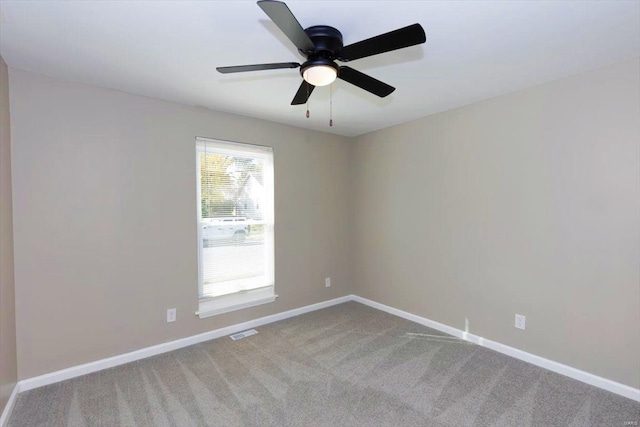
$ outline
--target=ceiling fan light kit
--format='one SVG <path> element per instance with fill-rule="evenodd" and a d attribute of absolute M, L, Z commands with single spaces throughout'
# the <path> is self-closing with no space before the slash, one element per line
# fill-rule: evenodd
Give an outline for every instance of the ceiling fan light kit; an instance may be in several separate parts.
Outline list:
<path fill-rule="evenodd" d="M 257 4 L 308 60 L 302 64 L 295 62 L 261 64 L 225 67 L 217 67 L 217 71 L 224 74 L 230 73 L 291 68 L 299 68 L 303 80 L 290 105 L 305 104 L 315 87 L 330 85 L 338 78 L 380 97 L 385 97 L 393 92 L 395 88 L 370 76 L 347 66 L 338 66 L 335 61 L 346 62 L 420 44 L 426 41 L 424 30 L 420 24 L 414 24 L 349 45 L 343 46 L 342 34 L 335 28 L 323 24 L 303 29 L 285 3 L 274 0 L 259 0 Z"/>
<path fill-rule="evenodd" d="M 314 86 L 325 86 L 334 82 L 338 75 L 339 67 L 334 63 L 333 62 L 326 64 L 314 64 L 301 67 L 301 72 L 303 77 L 306 82 Z"/>

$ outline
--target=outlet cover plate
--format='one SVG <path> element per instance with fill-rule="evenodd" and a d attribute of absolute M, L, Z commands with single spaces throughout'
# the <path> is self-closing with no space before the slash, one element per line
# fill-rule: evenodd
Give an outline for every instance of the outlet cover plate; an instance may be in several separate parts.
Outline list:
<path fill-rule="evenodd" d="M 176 321 L 176 309 L 174 308 L 167 310 L 167 323 Z"/>
<path fill-rule="evenodd" d="M 526 324 L 526 317 L 523 315 L 516 314 L 515 317 L 515 327 L 519 329 L 525 330 Z"/>

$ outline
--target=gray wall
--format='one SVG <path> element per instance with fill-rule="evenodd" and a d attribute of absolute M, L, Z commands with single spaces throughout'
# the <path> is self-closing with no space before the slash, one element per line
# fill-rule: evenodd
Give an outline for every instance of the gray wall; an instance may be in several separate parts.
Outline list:
<path fill-rule="evenodd" d="M 346 138 L 156 100 L 98 88 L 74 85 L 11 69 L 11 95 L 14 167 L 13 171 L 16 299 L 19 378 L 23 379 L 286 310 L 350 294 L 348 239 L 348 142 Z M 209 137 L 273 146 L 275 162 L 276 260 L 276 292 L 280 297 L 274 303 L 200 320 L 193 313 L 198 309 L 197 286 L 195 136 Z M 165 320 L 167 308 L 177 307 L 177 321 L 168 325 Z M 332 288 L 324 288 L 324 276 L 332 276 Z"/>
<path fill-rule="evenodd" d="M 470 319 L 470 332 L 635 387 L 640 387 L 640 128 L 640 62 L 636 59 L 352 139 L 95 88 L 70 84 L 11 69 L 16 304 L 19 373 L 22 379 L 316 302 L 353 293 L 459 328 Z M 276 166 L 276 289 L 280 297 L 275 303 L 201 320 L 192 314 L 197 310 L 194 143 L 195 135 L 274 146 Z M 527 331 L 513 329 L 514 313 L 527 315 Z M 165 324 L 165 309 L 178 308 L 178 322 Z M 332 288 L 324 288 L 324 276 L 332 276 Z M 7 193 L 3 177 L 3 205 Z"/>
<path fill-rule="evenodd" d="M 466 317 L 470 320 L 470 332 L 637 388 L 640 384 L 640 65 L 636 59 L 358 137 L 352 149 L 353 166 L 352 177 L 353 210 L 352 227 L 355 294 L 462 329 Z M 514 329 L 514 313 L 527 315 L 527 331 Z"/>
<path fill-rule="evenodd" d="M 16 341 L 15 316 L 15 297 L 13 243 L 11 157 L 11 139 L 10 126 L 8 70 L 4 60 L 0 56 L 0 414 L 4 408 L 17 380 Z"/>

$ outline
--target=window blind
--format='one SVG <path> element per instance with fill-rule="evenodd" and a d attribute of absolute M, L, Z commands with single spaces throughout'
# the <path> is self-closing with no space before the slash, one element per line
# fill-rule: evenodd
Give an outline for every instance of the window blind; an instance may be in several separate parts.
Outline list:
<path fill-rule="evenodd" d="M 201 300 L 270 287 L 274 287 L 274 245 L 273 232 L 274 222 L 273 199 L 273 148 L 254 145 L 234 143 L 202 138 L 196 138 L 198 214 L 199 292 Z"/>

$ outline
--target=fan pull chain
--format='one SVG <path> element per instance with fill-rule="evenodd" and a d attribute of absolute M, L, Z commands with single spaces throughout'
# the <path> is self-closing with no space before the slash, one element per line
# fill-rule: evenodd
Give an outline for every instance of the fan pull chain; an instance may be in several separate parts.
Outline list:
<path fill-rule="evenodd" d="M 329 122 L 331 128 L 333 126 L 332 113 L 332 92 L 333 84 L 331 84 L 330 87 L 330 120 Z"/>

